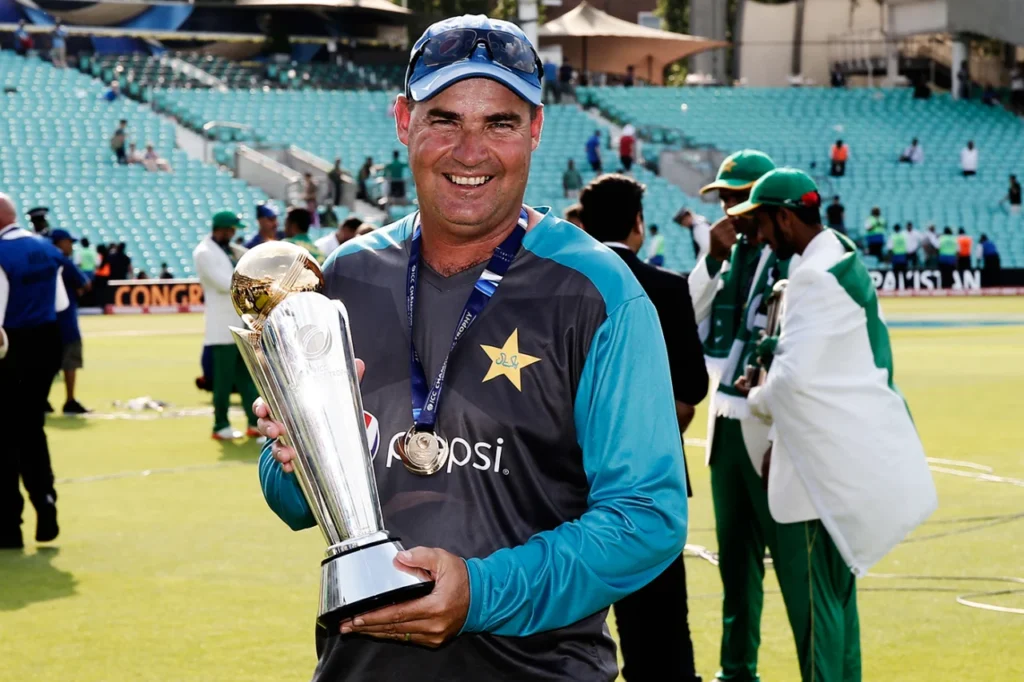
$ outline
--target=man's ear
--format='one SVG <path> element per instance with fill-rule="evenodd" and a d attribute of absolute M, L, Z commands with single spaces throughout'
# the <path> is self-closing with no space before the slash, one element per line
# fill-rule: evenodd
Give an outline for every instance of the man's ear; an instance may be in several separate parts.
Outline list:
<path fill-rule="evenodd" d="M 783 235 L 787 240 L 791 241 L 796 237 L 796 233 L 799 228 L 799 222 L 792 210 L 788 208 L 781 208 L 776 215 L 776 222 Z"/>
<path fill-rule="evenodd" d="M 642 214 L 638 214 L 636 217 L 635 224 L 633 228 L 633 232 L 637 234 L 642 238 L 645 236 L 645 225 L 644 220 Z"/>
<path fill-rule="evenodd" d="M 410 124 L 411 122 L 411 114 L 410 103 L 405 95 L 398 95 L 394 109 L 397 136 L 404 145 L 408 146 Z"/>
<path fill-rule="evenodd" d="M 535 151 L 540 144 L 544 120 L 544 107 L 540 105 L 537 109 L 536 114 L 531 120 L 530 124 L 531 140 L 531 150 Z"/>

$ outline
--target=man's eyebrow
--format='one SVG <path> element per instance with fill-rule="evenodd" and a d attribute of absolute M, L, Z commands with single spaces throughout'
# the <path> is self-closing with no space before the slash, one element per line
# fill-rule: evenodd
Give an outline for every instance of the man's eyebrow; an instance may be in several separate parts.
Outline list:
<path fill-rule="evenodd" d="M 486 123 L 492 123 L 507 122 L 517 124 L 521 123 L 523 119 L 520 114 L 513 112 L 500 112 L 488 116 L 484 119 Z"/>
<path fill-rule="evenodd" d="M 433 108 L 427 111 L 428 117 L 435 118 L 439 118 L 452 121 L 462 121 L 462 116 L 456 112 L 439 108 Z"/>

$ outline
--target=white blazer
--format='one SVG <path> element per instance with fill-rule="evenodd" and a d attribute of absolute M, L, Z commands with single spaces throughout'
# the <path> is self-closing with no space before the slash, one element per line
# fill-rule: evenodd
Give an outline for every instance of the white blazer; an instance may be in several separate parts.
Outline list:
<path fill-rule="evenodd" d="M 203 288 L 205 305 L 205 324 L 204 345 L 234 345 L 235 341 L 229 329 L 231 326 L 243 328 L 242 321 L 234 309 L 230 296 L 230 285 L 234 267 L 229 257 L 211 236 L 207 236 L 193 251 L 194 266 Z"/>
<path fill-rule="evenodd" d="M 923 448 L 904 398 L 890 385 L 887 364 L 888 335 L 866 270 L 859 285 L 870 287 L 874 309 L 864 309 L 830 270 L 847 254 L 845 249 L 833 232 L 825 230 L 808 245 L 798 266 L 791 265 L 779 341 L 765 384 L 752 390 L 747 400 L 752 412 L 772 422 L 773 449 L 768 489 L 769 508 L 774 519 L 785 524 L 819 517 L 851 570 L 861 576 L 937 508 L 937 495 Z"/>

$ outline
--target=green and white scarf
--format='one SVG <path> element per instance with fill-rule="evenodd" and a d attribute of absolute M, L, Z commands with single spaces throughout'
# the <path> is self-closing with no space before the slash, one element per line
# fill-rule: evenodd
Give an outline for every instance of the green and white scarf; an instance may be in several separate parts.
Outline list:
<path fill-rule="evenodd" d="M 719 416 L 742 418 L 749 416 L 744 397 L 732 386 L 745 371 L 766 321 L 765 315 L 759 311 L 762 300 L 770 294 L 775 282 L 787 276 L 789 261 L 780 261 L 768 247 L 753 246 L 742 235 L 731 252 L 728 270 L 722 275 L 722 284 L 713 301 L 709 329 L 705 344 L 705 354 L 709 372 L 719 381 L 715 401 L 715 409 Z"/>

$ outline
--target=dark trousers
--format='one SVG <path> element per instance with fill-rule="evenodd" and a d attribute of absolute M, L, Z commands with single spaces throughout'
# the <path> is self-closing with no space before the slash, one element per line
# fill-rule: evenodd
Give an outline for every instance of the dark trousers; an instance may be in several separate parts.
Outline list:
<path fill-rule="evenodd" d="M 61 338 L 56 322 L 36 327 L 5 330 L 9 341 L 9 350 L 6 358 L 0 361 L 0 411 L 11 424 L 8 444 L 4 447 L 0 469 L 0 541 L 13 535 L 20 537 L 20 527 L 24 501 L 19 489 L 19 477 L 28 493 L 30 500 L 37 509 L 55 501 L 54 479 L 44 427 L 45 421 L 44 407 L 53 377 L 60 365 L 61 355 Z"/>
<path fill-rule="evenodd" d="M 123 165 L 127 165 L 128 162 L 126 154 L 126 150 L 124 146 L 118 147 L 114 149 L 117 159 L 117 163 Z"/>
<path fill-rule="evenodd" d="M 982 272 L 982 282 L 985 287 L 1000 286 L 1001 263 L 999 254 L 984 256 L 984 266 Z"/>
<path fill-rule="evenodd" d="M 956 260 L 954 256 L 939 257 L 938 265 L 940 272 L 941 284 L 941 288 L 951 288 L 953 285 L 953 273 L 956 267 Z"/>
<path fill-rule="evenodd" d="M 841 177 L 845 175 L 845 171 L 846 161 L 833 160 L 831 163 L 830 174 L 834 177 Z"/>
<path fill-rule="evenodd" d="M 646 586 L 616 603 L 614 609 L 624 664 L 622 674 L 626 682 L 659 682 L 671 680 L 675 682 L 696 682 L 702 679 L 695 674 L 694 654 L 688 622 L 687 590 L 684 559 L 681 555 L 659 576 Z"/>
<path fill-rule="evenodd" d="M 972 269 L 971 256 L 958 256 L 957 263 L 957 269 L 963 271 Z"/>
<path fill-rule="evenodd" d="M 634 161 L 631 156 L 620 156 L 620 160 L 622 164 L 624 170 L 627 172 L 631 171 L 632 166 Z"/>
<path fill-rule="evenodd" d="M 892 260 L 892 271 L 897 277 L 897 283 L 899 280 L 899 275 L 901 274 L 905 277 L 908 270 L 908 261 L 906 255 L 901 259 L 894 256 Z"/>
<path fill-rule="evenodd" d="M 257 421 L 251 407 L 259 395 L 245 365 L 240 352 L 235 345 L 210 345 L 213 362 L 213 400 L 215 419 L 214 432 L 230 426 L 228 414 L 232 391 L 236 386 L 240 395 L 243 409 L 247 415 L 249 427 L 256 427 Z"/>
<path fill-rule="evenodd" d="M 340 205 L 342 202 L 342 182 L 332 182 L 333 200 L 333 205 L 336 206 Z"/>

